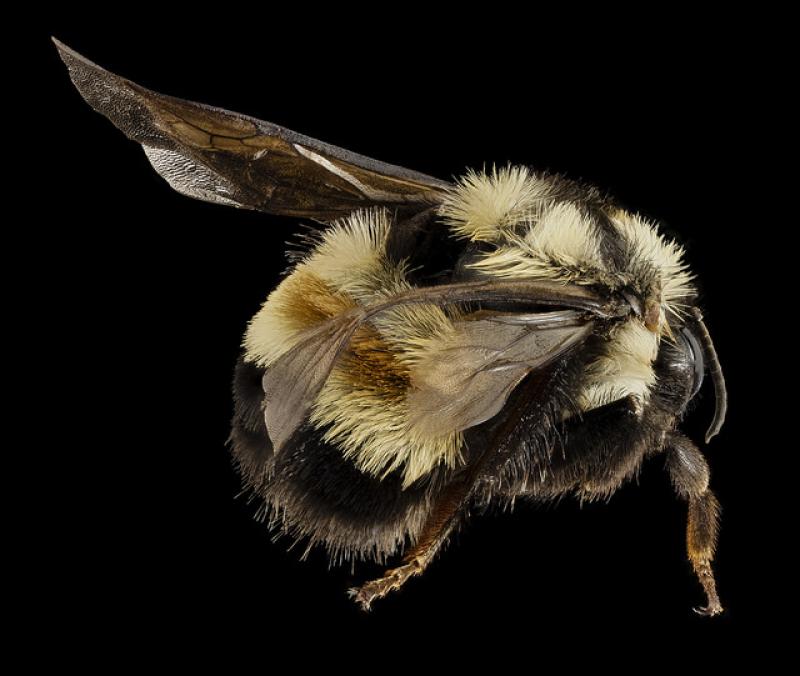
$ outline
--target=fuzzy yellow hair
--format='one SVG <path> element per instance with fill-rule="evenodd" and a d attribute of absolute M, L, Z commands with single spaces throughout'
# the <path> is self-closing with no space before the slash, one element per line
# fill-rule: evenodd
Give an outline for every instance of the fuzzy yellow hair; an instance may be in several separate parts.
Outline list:
<path fill-rule="evenodd" d="M 325 430 L 324 440 L 335 443 L 363 471 L 381 477 L 397 469 L 403 472 L 403 486 L 408 486 L 441 462 L 452 467 L 458 462 L 463 439 L 458 431 L 433 436 L 415 427 L 408 410 L 409 369 L 429 347 L 454 330 L 450 315 L 436 305 L 396 306 L 376 316 L 354 336 L 347 354 L 337 363 L 313 405 L 309 422 Z M 247 360 L 267 367 L 296 343 L 302 331 L 348 307 L 368 305 L 383 296 L 409 290 L 403 264 L 387 260 L 385 246 L 391 223 L 386 209 L 362 210 L 334 223 L 323 235 L 319 243 L 272 293 L 248 327 L 244 342 Z"/>
<path fill-rule="evenodd" d="M 629 271 L 611 270 L 601 252 L 601 235 L 592 219 L 573 202 L 557 198 L 556 184 L 548 177 L 535 174 L 522 166 L 508 166 L 490 173 L 468 172 L 448 194 L 438 211 L 455 236 L 495 244 L 494 248 L 484 252 L 469 263 L 468 267 L 484 275 L 503 278 L 536 279 L 576 284 L 602 284 L 612 287 L 623 287 L 632 281 Z M 629 249 L 632 268 L 646 267 L 656 271 L 660 298 L 659 332 L 655 335 L 638 322 L 631 321 L 613 333 L 606 354 L 591 366 L 585 389 L 577 403 L 585 411 L 621 397 L 631 396 L 640 401 L 646 399 L 655 380 L 652 364 L 656 357 L 661 336 L 669 333 L 666 314 L 681 315 L 683 300 L 694 293 L 692 278 L 683 259 L 683 249 L 659 233 L 655 224 L 621 209 L 615 209 L 607 216 Z"/>

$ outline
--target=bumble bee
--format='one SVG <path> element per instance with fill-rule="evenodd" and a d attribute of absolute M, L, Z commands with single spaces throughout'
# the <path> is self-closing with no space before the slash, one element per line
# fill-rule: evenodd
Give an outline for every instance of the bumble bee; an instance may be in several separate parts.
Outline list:
<path fill-rule="evenodd" d="M 688 502 L 687 554 L 708 598 L 701 614 L 714 615 L 722 611 L 712 570 L 720 508 L 709 486 L 709 467 L 698 446 L 677 428 L 708 369 L 716 395 L 716 409 L 705 443 L 721 430 L 726 410 L 726 390 L 720 364 L 697 303 L 697 292 L 681 246 L 660 234 L 656 224 L 617 205 L 612 198 L 593 186 L 521 165 L 468 172 L 452 183 L 367 158 L 261 120 L 156 93 L 106 71 L 55 40 L 75 85 L 89 104 L 142 146 L 154 169 L 179 192 L 206 201 L 310 220 L 321 226 L 249 323 L 233 379 L 234 414 L 228 443 L 245 487 L 263 503 L 263 515 L 277 532 L 326 548 L 332 562 L 402 558 L 395 567 L 349 592 L 364 609 L 424 570 L 472 508 L 509 503 L 520 497 L 542 502 L 570 494 L 584 501 L 608 497 L 637 473 L 645 458 L 663 453 L 677 495 Z"/>

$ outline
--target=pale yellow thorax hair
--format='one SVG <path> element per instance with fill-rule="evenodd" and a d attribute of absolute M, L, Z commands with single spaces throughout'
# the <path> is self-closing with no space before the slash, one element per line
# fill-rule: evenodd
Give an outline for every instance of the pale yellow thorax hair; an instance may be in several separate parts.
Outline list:
<path fill-rule="evenodd" d="M 579 204 L 559 198 L 557 184 L 552 177 L 535 174 L 525 167 L 509 166 L 487 173 L 468 172 L 450 192 L 440 208 L 440 214 L 456 236 L 491 243 L 494 247 L 467 265 L 486 276 L 557 281 L 565 284 L 604 285 L 612 289 L 621 288 L 635 281 L 630 270 L 613 270 L 601 254 L 601 233 Z M 660 286 L 660 320 L 658 333 L 650 332 L 639 319 L 633 318 L 612 331 L 606 352 L 590 366 L 585 387 L 576 403 L 585 411 L 629 395 L 641 402 L 645 401 L 655 380 L 653 365 L 662 336 L 668 334 L 667 314 L 681 315 L 681 301 L 694 292 L 680 246 L 664 238 L 652 223 L 635 214 L 614 208 L 608 215 L 617 232 L 631 252 L 631 267 L 635 269 L 645 264 L 656 270 Z"/>

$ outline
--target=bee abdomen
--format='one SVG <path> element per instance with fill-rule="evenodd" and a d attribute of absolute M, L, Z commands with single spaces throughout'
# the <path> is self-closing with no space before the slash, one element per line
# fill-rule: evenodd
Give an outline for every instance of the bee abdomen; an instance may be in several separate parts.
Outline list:
<path fill-rule="evenodd" d="M 381 478 L 360 471 L 338 446 L 324 439 L 326 429 L 307 425 L 299 429 L 277 456 L 273 452 L 264 421 L 262 379 L 265 369 L 239 359 L 236 367 L 234 381 L 235 408 L 229 440 L 234 458 L 251 493 L 263 502 L 264 513 L 268 521 L 283 533 L 297 540 L 308 539 L 309 544 L 321 544 L 327 548 L 333 561 L 340 562 L 355 558 L 384 562 L 390 556 L 402 551 L 421 529 L 429 511 L 429 496 L 436 481 L 437 472 L 418 480 L 404 490 L 402 474 L 399 470 Z"/>

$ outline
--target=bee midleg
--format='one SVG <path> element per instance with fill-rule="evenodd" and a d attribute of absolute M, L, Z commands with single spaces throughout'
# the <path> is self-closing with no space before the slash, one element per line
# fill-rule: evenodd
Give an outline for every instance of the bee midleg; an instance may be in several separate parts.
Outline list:
<path fill-rule="evenodd" d="M 416 540 L 413 549 L 404 556 L 402 565 L 387 571 L 382 577 L 350 590 L 350 594 L 365 610 L 369 609 L 372 601 L 403 585 L 407 579 L 423 572 L 443 545 L 465 511 L 466 507 L 474 496 L 480 476 L 499 449 L 506 445 L 516 431 L 524 415 L 529 411 L 528 402 L 539 402 L 555 381 L 556 368 L 544 373 L 529 374 L 510 396 L 503 413 L 495 418 L 487 428 L 485 438 L 477 446 L 480 450 L 470 462 L 467 468 L 442 490 Z"/>
<path fill-rule="evenodd" d="M 721 508 L 713 492 L 708 488 L 710 475 L 708 464 L 698 447 L 683 434 L 676 432 L 669 436 L 667 451 L 667 467 L 674 487 L 679 497 L 688 500 L 687 540 L 688 556 L 706 594 L 708 603 L 704 608 L 694 608 L 698 613 L 711 616 L 722 612 L 722 607 L 717 592 L 712 566 L 717 539 Z"/>
<path fill-rule="evenodd" d="M 370 581 L 349 591 L 350 595 L 365 610 L 369 610 L 372 602 L 387 595 L 390 591 L 400 588 L 409 578 L 422 573 L 446 541 L 461 517 L 472 482 L 468 481 L 460 481 L 448 487 L 431 512 L 416 541 L 415 545 L 403 558 L 400 566 L 386 570 L 383 576 Z"/>

